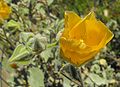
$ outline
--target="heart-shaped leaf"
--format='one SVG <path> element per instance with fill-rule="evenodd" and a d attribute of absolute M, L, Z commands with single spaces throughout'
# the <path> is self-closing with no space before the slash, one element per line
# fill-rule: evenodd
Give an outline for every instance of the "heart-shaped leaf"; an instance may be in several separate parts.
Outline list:
<path fill-rule="evenodd" d="M 21 60 L 26 60 L 26 59 L 31 53 L 31 49 L 30 48 L 25 46 L 26 45 L 19 44 L 15 49 L 12 55 L 9 59 L 8 61 L 11 62 L 15 62 Z"/>

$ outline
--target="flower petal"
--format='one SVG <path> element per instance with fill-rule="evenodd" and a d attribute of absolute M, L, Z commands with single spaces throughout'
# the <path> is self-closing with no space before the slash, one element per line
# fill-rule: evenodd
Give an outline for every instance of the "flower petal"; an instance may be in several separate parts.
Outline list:
<path fill-rule="evenodd" d="M 68 39 L 67 39 L 63 37 L 61 37 L 60 40 L 60 47 L 63 51 L 64 52 L 66 51 L 64 50 L 77 51 L 81 54 L 85 53 L 89 53 L 90 52 L 94 50 L 90 47 L 86 46 L 84 46 L 84 42 L 83 44 L 80 40 Z"/>
<path fill-rule="evenodd" d="M 80 54 L 75 51 L 72 51 L 66 50 L 64 54 L 64 58 L 68 61 L 77 66 L 79 66 L 88 61 L 92 59 L 93 59 L 94 55 L 99 51 L 95 51 L 88 53 Z"/>
<path fill-rule="evenodd" d="M 104 36 L 101 42 L 100 42 L 97 48 L 98 49 L 102 48 L 103 47 L 112 39 L 114 35 L 101 21 L 98 21 L 99 24 L 97 25 L 101 28 L 104 29 L 105 33 L 105 38 Z"/>
<path fill-rule="evenodd" d="M 85 21 L 88 20 L 96 20 L 94 12 L 93 11 L 89 13 L 85 18 L 80 21 L 70 30 L 69 35 L 71 39 L 84 39 L 85 37 L 86 30 Z"/>
<path fill-rule="evenodd" d="M 11 13 L 11 8 L 6 4 L 8 3 L 4 2 L 4 0 L 0 0 L 0 19 L 7 19 L 8 18 L 10 13 Z"/>
<path fill-rule="evenodd" d="M 83 19 L 86 20 L 96 20 L 95 14 L 94 11 L 92 11 Z"/>
<path fill-rule="evenodd" d="M 72 28 L 72 29 L 69 33 L 69 38 L 74 39 L 75 39 L 79 40 L 84 38 L 86 30 L 85 23 L 86 22 L 80 22 L 82 23 L 78 23 L 80 24 L 76 26 Z"/>
<path fill-rule="evenodd" d="M 89 46 L 96 46 L 100 43 L 103 38 L 104 37 L 105 37 L 106 32 L 105 28 L 104 30 L 101 26 L 98 26 L 99 24 L 97 20 L 86 20 L 86 36 L 85 43 Z"/>
<path fill-rule="evenodd" d="M 64 37 L 68 37 L 68 32 L 78 23 L 81 19 L 77 14 L 71 11 L 66 11 L 65 14 L 65 26 L 64 31 L 62 35 Z"/>

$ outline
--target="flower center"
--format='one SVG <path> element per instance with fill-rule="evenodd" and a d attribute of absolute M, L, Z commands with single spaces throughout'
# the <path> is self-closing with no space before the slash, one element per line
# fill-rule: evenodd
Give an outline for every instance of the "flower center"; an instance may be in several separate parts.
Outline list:
<path fill-rule="evenodd" d="M 83 40 L 80 40 L 79 43 L 79 48 L 81 49 L 85 49 L 86 47 L 86 45 Z"/>

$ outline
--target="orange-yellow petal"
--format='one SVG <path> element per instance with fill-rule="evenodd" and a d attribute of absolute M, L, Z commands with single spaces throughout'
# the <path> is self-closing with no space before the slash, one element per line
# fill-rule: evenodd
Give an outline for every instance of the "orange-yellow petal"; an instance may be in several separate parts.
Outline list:
<path fill-rule="evenodd" d="M 92 47 L 93 46 L 98 46 L 98 45 L 105 36 L 106 32 L 106 30 L 99 26 L 99 24 L 97 20 L 86 20 L 86 37 L 85 42 L 87 45 Z"/>
<path fill-rule="evenodd" d="M 71 11 L 66 11 L 65 14 L 65 26 L 62 36 L 64 37 L 68 37 L 68 32 L 78 23 L 81 19 L 78 15 Z"/>
<path fill-rule="evenodd" d="M 79 39 L 84 39 L 85 34 L 86 30 L 85 22 L 80 22 L 82 23 L 78 23 L 80 24 L 72 28 L 70 32 L 67 34 L 69 34 L 69 38 L 74 39 L 81 40 Z"/>
<path fill-rule="evenodd" d="M 83 19 L 88 20 L 96 20 L 95 14 L 94 11 L 92 11 Z"/>
<path fill-rule="evenodd" d="M 97 21 L 99 22 L 99 27 L 105 30 L 105 37 L 103 37 L 103 38 L 99 44 L 97 48 L 98 49 L 102 48 L 112 39 L 114 35 L 101 21 Z"/>
<path fill-rule="evenodd" d="M 70 38 L 73 39 L 85 39 L 86 28 L 85 21 L 88 20 L 96 20 L 94 12 L 93 11 L 91 12 L 84 18 L 80 21 L 73 27 L 72 28 L 69 33 Z"/>
<path fill-rule="evenodd" d="M 11 9 L 4 0 L 0 0 L 0 20 L 7 19 L 8 18 L 10 13 L 11 13 Z"/>
<path fill-rule="evenodd" d="M 89 53 L 80 54 L 79 52 L 66 50 L 64 54 L 66 60 L 70 62 L 76 66 L 79 66 L 88 61 L 92 59 L 93 59 L 93 58 L 97 52 L 98 51 L 94 51 Z"/>

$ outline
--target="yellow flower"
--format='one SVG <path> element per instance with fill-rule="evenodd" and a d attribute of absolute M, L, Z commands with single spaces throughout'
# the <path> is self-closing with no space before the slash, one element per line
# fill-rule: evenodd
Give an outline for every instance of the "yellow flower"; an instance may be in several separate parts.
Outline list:
<path fill-rule="evenodd" d="M 81 18 L 76 14 L 74 12 L 68 11 L 66 12 L 65 13 L 65 27 L 63 32 L 60 38 L 60 44 L 61 54 L 63 57 L 65 59 L 71 63 L 77 66 L 79 66 L 84 63 L 92 59 L 100 50 L 102 48 L 113 38 L 113 34 L 101 21 L 96 19 L 95 16 L 94 12 L 90 12 L 85 18 Z"/>
<path fill-rule="evenodd" d="M 0 20 L 7 19 L 8 18 L 10 13 L 11 13 L 11 9 L 4 0 L 0 0 Z"/>

